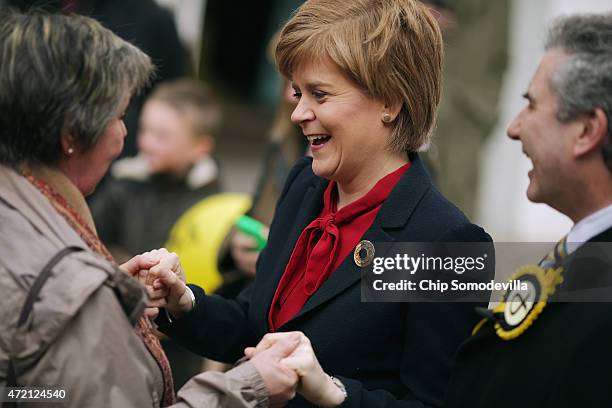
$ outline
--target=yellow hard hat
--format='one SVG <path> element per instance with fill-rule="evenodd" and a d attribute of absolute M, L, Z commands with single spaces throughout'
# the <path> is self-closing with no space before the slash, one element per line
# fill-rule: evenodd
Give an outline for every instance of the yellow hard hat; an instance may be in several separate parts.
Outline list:
<path fill-rule="evenodd" d="M 187 283 L 197 284 L 209 293 L 214 292 L 222 283 L 222 278 L 218 268 L 218 253 L 223 242 L 237 219 L 251 207 L 252 201 L 250 195 L 234 193 L 220 193 L 208 197 L 195 204 L 180 217 L 171 230 L 166 247 L 171 251 L 176 252 L 186 273 Z"/>

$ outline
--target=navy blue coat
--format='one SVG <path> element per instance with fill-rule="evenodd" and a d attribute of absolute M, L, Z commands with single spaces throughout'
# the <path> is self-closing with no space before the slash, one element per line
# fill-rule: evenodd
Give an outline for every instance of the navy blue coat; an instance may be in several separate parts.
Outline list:
<path fill-rule="evenodd" d="M 498 338 L 493 324 L 489 321 L 473 336 L 468 339 L 459 349 L 446 403 L 447 408 L 512 408 L 516 407 L 559 408 L 591 407 L 596 408 L 612 406 L 612 388 L 610 378 L 612 363 L 612 302 L 549 302 L 529 327 L 519 336 L 509 341 Z M 564 264 L 564 282 L 559 286 L 558 291 L 568 290 L 574 279 L 578 279 L 578 285 L 592 283 L 594 288 L 604 289 L 607 296 L 598 299 L 609 299 L 612 267 L 609 252 L 603 257 L 600 253 L 594 258 L 589 257 L 597 251 L 609 251 L 610 244 L 602 247 L 579 248 Z M 612 242 L 612 227 L 592 239 L 588 242 Z"/>
<path fill-rule="evenodd" d="M 441 406 L 449 379 L 454 354 L 460 343 L 468 337 L 477 319 L 473 310 L 474 304 L 458 303 L 361 303 L 360 272 L 351 254 L 293 318 L 278 331 L 302 331 L 308 336 L 321 365 L 326 372 L 341 379 L 347 388 L 348 398 L 342 406 L 355 407 L 408 407 Z M 311 168 L 312 158 L 302 158 L 293 169 L 278 202 L 267 246 L 259 258 L 255 283 L 234 301 L 204 294 L 202 289 L 192 286 L 198 303 L 191 313 L 170 325 L 162 326 L 162 330 L 192 350 L 213 359 L 230 362 L 242 357 L 244 346 L 255 345 L 268 330 L 267 318 L 271 301 L 300 233 L 321 212 L 324 191 L 329 181 L 314 175 Z M 418 155 L 412 155 L 412 167 L 404 174 L 381 208 L 375 220 L 362 238 L 374 242 L 491 241 L 490 236 L 481 228 L 470 223 L 462 213 L 435 189 Z M 289 406 L 309 406 L 304 400 L 296 397 Z"/>

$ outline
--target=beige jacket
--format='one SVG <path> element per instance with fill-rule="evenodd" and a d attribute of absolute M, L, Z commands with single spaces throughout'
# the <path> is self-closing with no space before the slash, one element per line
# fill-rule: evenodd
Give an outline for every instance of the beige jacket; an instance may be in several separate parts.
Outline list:
<path fill-rule="evenodd" d="M 163 388 L 161 373 L 155 361 L 134 331 L 132 326 L 143 313 L 146 298 L 141 285 L 113 265 L 87 249 L 86 245 L 44 197 L 27 180 L 8 168 L 0 166 L 0 310 L 4 311 L 0 324 L 0 388 L 6 384 L 10 357 L 14 365 L 19 386 L 50 386 L 66 389 L 66 403 L 52 406 L 81 407 L 159 407 Z M 263 407 L 268 405 L 268 398 L 263 381 L 251 364 L 244 364 L 225 374 L 203 373 L 193 378 L 180 391 L 177 407 Z M 27 294 L 44 265 L 57 253 L 68 246 L 81 247 L 84 251 L 71 253 L 59 262 L 46 282 L 24 325 L 17 327 L 17 322 Z M 42 407 L 41 402 L 32 402 L 32 407 Z"/>

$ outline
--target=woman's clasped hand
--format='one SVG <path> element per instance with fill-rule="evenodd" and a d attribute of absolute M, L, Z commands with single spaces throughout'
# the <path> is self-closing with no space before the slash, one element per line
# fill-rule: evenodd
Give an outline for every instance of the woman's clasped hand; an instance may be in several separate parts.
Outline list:
<path fill-rule="evenodd" d="M 290 354 L 279 360 L 280 365 L 293 371 L 299 378 L 297 392 L 312 403 L 322 407 L 335 407 L 340 405 L 346 397 L 345 392 L 324 372 L 319 363 L 310 341 L 301 331 L 270 333 L 266 334 L 256 346 L 245 348 L 245 357 L 252 361 L 259 371 L 269 369 L 279 370 L 279 367 L 269 367 L 270 363 L 266 362 L 267 367 L 262 367 L 255 357 L 281 343 L 289 344 L 296 343 L 297 345 Z M 160 307 L 166 309 L 171 316 L 178 317 L 192 309 L 193 305 L 190 289 L 185 285 L 186 277 L 177 254 L 161 248 L 138 255 L 120 266 L 124 271 L 137 278 L 145 286 L 149 299 L 146 314 L 154 318 L 158 315 Z"/>

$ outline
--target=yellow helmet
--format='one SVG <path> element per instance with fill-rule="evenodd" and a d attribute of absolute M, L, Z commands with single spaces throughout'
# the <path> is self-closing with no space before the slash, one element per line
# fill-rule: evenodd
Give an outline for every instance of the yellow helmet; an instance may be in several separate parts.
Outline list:
<path fill-rule="evenodd" d="M 237 219 L 251 207 L 252 201 L 250 195 L 234 193 L 220 193 L 208 197 L 195 204 L 180 217 L 171 230 L 166 248 L 178 254 L 187 277 L 187 283 L 193 283 L 199 285 L 208 293 L 214 292 L 222 283 L 222 277 L 218 269 L 218 255 L 222 244 Z"/>

